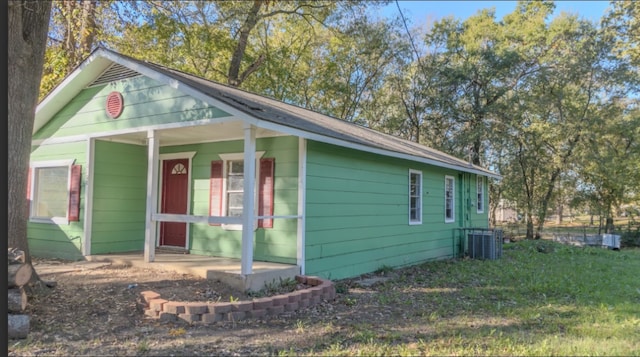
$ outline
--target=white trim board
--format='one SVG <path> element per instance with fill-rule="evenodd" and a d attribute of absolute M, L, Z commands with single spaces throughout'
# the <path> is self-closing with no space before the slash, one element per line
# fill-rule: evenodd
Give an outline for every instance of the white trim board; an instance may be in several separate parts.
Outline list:
<path fill-rule="evenodd" d="M 83 233 L 82 244 L 82 254 L 85 256 L 91 256 L 92 228 L 93 198 L 94 168 L 95 166 L 95 139 L 87 139 L 87 145 L 86 162 L 87 168 L 85 171 L 86 175 L 85 190 L 85 198 L 84 196 L 85 205 Z"/>
<path fill-rule="evenodd" d="M 203 119 L 192 121 L 171 123 L 136 127 L 106 131 L 98 133 L 84 134 L 52 138 L 32 140 L 32 146 L 50 145 L 64 143 L 83 141 L 89 138 L 94 138 L 99 139 L 114 136 L 138 133 L 145 133 L 151 130 L 157 131 L 207 125 L 234 121 L 238 121 L 238 118 L 229 116 L 225 117 Z M 145 143 L 141 141 L 140 145 L 145 145 Z"/>
<path fill-rule="evenodd" d="M 298 143 L 298 203 L 297 212 L 299 217 L 297 223 L 297 251 L 296 256 L 297 264 L 300 269 L 300 274 L 305 275 L 306 259 L 306 180 L 307 156 L 307 143 L 305 138 L 299 138 Z"/>
<path fill-rule="evenodd" d="M 158 184 L 159 158 L 159 140 L 155 135 L 154 130 L 149 130 L 147 134 L 148 141 L 147 150 L 148 148 L 147 167 L 147 183 L 146 187 L 147 193 L 146 202 L 145 225 L 144 261 L 148 263 L 155 261 L 155 251 L 157 236 L 157 223 L 153 219 L 153 215 L 157 213 Z"/>

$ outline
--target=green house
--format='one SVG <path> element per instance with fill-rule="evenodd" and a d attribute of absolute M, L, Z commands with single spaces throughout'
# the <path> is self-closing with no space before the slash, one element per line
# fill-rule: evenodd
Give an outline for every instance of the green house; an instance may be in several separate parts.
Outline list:
<path fill-rule="evenodd" d="M 28 239 L 33 256 L 81 259 L 94 255 L 139 251 L 147 262 L 154 261 L 157 247 L 171 247 L 189 254 L 240 259 L 242 274 L 251 274 L 254 261 L 276 262 L 298 266 L 300 273 L 338 279 L 370 272 L 386 265 L 396 267 L 461 255 L 462 244 L 461 227 L 488 227 L 488 177 L 499 177 L 490 171 L 428 147 L 275 100 L 216 83 L 189 74 L 98 48 L 37 106 L 32 145 L 28 194 L 30 201 Z"/>

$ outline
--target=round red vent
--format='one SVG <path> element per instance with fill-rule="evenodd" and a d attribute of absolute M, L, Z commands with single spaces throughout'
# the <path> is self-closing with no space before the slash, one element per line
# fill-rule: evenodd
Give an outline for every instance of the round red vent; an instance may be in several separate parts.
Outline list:
<path fill-rule="evenodd" d="M 123 110 L 124 104 L 123 98 L 121 93 L 115 91 L 110 93 L 107 97 L 106 102 L 106 112 L 109 117 L 114 119 L 120 116 Z"/>

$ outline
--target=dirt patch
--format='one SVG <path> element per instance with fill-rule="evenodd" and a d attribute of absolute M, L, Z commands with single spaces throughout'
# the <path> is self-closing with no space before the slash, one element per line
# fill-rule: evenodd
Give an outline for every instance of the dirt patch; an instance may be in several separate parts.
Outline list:
<path fill-rule="evenodd" d="M 255 320 L 227 321 L 205 326 L 197 324 L 191 325 L 184 322 L 162 322 L 146 317 L 137 307 L 136 302 L 140 292 L 146 290 L 158 292 L 165 299 L 179 301 L 214 301 L 249 300 L 253 297 L 218 281 L 205 280 L 192 275 L 115 265 L 108 265 L 91 269 L 80 269 L 44 275 L 43 279 L 57 283 L 53 289 L 30 295 L 27 312 L 31 317 L 31 327 L 28 339 L 9 341 L 9 356 L 92 355 L 239 355 L 276 354 L 280 351 L 303 351 L 317 347 L 324 340 L 349 329 L 355 324 L 387 321 L 404 315 L 401 306 L 377 306 L 376 287 L 360 287 L 355 283 L 357 279 L 338 282 L 336 300 L 326 301 L 310 308 Z"/>

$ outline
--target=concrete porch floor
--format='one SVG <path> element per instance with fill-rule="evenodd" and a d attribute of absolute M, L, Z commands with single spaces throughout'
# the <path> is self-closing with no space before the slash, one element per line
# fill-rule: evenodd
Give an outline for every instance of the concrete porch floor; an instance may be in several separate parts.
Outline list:
<path fill-rule="evenodd" d="M 257 291 L 261 289 L 267 284 L 280 279 L 293 278 L 301 272 L 298 266 L 278 263 L 254 261 L 253 265 L 252 274 L 245 276 L 241 274 L 241 260 L 237 259 L 186 254 L 161 252 L 156 253 L 154 262 L 146 263 L 142 252 L 133 252 L 135 253 L 95 255 L 86 258 L 90 261 L 104 261 L 136 267 L 154 269 L 162 271 L 172 271 L 189 274 L 212 280 L 217 280 L 239 289 Z"/>

